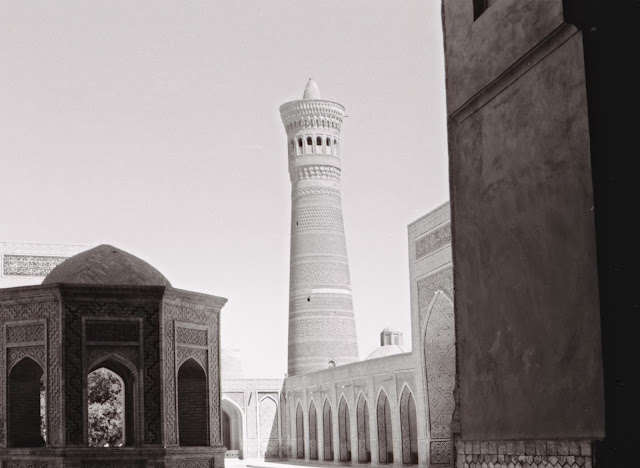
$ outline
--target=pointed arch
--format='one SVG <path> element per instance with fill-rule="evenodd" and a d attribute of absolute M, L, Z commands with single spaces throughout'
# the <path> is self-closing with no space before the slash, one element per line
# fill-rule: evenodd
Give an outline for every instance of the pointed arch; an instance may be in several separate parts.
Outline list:
<path fill-rule="evenodd" d="M 324 457 L 323 455 L 325 461 L 331 461 L 334 459 L 333 446 L 333 436 L 332 413 L 331 405 L 327 397 L 324 402 L 323 409 L 323 431 Z"/>
<path fill-rule="evenodd" d="M 223 414 L 223 443 L 227 450 L 226 458 L 243 458 L 243 433 L 244 419 L 242 410 L 238 404 L 232 400 L 226 397 L 222 397 L 221 402 L 221 407 Z"/>
<path fill-rule="evenodd" d="M 356 416 L 358 440 L 358 462 L 363 463 L 367 463 L 371 462 L 370 434 L 369 415 L 369 411 L 366 398 L 362 392 L 361 392 L 358 398 L 357 405 L 357 412 Z"/>
<path fill-rule="evenodd" d="M 343 394 L 340 400 L 338 413 L 339 421 L 339 435 L 340 461 L 351 461 L 351 441 L 350 420 L 349 407 Z"/>
<path fill-rule="evenodd" d="M 208 393 L 206 372 L 196 360 L 189 358 L 178 368 L 178 429 L 180 446 L 209 446 L 208 407 Z"/>
<path fill-rule="evenodd" d="M 260 444 L 260 449 L 264 454 L 264 458 L 276 458 L 280 455 L 279 450 L 279 429 L 278 406 L 276 399 L 268 395 L 259 400 L 258 405 L 259 434 Z"/>
<path fill-rule="evenodd" d="M 302 406 L 299 400 L 296 409 L 296 457 L 299 459 L 305 459 L 304 436 L 304 419 Z"/>
<path fill-rule="evenodd" d="M 393 441 L 391 421 L 391 413 L 389 399 L 384 389 L 381 389 L 378 398 L 376 409 L 376 413 L 378 440 L 378 451 L 379 463 L 382 464 L 393 463 Z"/>
<path fill-rule="evenodd" d="M 403 464 L 410 465 L 418 464 L 417 422 L 417 418 L 415 400 L 409 386 L 405 384 L 401 394 L 400 405 L 401 434 L 402 440 L 402 450 Z"/>
<path fill-rule="evenodd" d="M 268 395 L 260 399 L 258 406 L 259 410 L 259 424 L 260 434 L 259 432 L 260 439 L 278 439 L 278 402 L 272 397 Z"/>
<path fill-rule="evenodd" d="M 455 403 L 453 393 L 455 384 L 456 366 L 455 332 L 454 309 L 452 300 L 443 290 L 438 290 L 429 305 L 424 333 L 423 349 L 426 373 L 426 389 L 428 408 L 428 420 L 432 450 L 429 458 L 441 460 L 445 463 L 451 463 L 451 425 Z"/>
<path fill-rule="evenodd" d="M 31 357 L 22 357 L 11 369 L 8 376 L 7 393 L 7 406 L 8 416 L 7 423 L 9 447 L 38 447 L 46 445 L 41 432 L 41 420 L 40 399 L 41 385 L 44 372 L 41 366 Z"/>
<path fill-rule="evenodd" d="M 317 412 L 315 404 L 313 399 L 310 404 L 308 416 L 309 428 L 309 443 L 310 459 L 314 460 L 318 460 L 317 423 Z"/>
<path fill-rule="evenodd" d="M 89 375 L 99 369 L 103 368 L 115 374 L 122 383 L 123 389 L 122 395 L 124 399 L 123 422 L 123 445 L 128 446 L 135 445 L 138 434 L 136 434 L 136 421 L 137 415 L 135 409 L 137 405 L 138 389 L 138 371 L 135 365 L 131 361 L 121 354 L 114 352 L 110 352 L 100 355 L 89 363 L 87 370 L 87 390 L 89 385 Z M 87 410 L 89 403 L 87 400 Z"/>

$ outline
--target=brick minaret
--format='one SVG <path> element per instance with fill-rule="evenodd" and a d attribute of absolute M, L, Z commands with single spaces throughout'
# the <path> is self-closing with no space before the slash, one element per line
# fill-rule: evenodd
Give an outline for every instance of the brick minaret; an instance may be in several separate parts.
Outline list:
<path fill-rule="evenodd" d="M 288 356 L 288 374 L 292 376 L 357 361 L 358 354 L 341 203 L 340 174 L 340 132 L 344 117 L 344 107 L 338 103 L 322 100 L 316 83 L 310 78 L 302 99 L 286 103 L 279 108 L 288 139 L 288 161 L 292 192 L 289 327 Z"/>

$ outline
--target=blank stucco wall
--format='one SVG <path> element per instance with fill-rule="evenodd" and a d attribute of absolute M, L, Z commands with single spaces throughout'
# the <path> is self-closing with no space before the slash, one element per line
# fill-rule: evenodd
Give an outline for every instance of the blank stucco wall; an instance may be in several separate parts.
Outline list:
<path fill-rule="evenodd" d="M 468 440 L 602 437 L 604 433 L 603 388 L 591 177 L 582 38 L 579 32 L 564 31 L 561 41 L 546 40 L 544 52 L 510 70 L 511 79 L 500 82 L 501 67 L 493 68 L 494 77 L 485 74 L 491 55 L 474 58 L 484 82 L 496 81 L 477 95 L 475 85 L 461 85 L 451 74 L 461 71 L 459 66 L 448 67 L 447 92 L 459 94 L 449 98 L 450 178 L 455 297 L 462 438 Z M 523 54 L 532 47 L 526 33 L 535 16 L 544 14 L 525 4 L 517 11 L 505 2 L 497 2 L 485 12 L 510 23 L 510 30 L 525 36 Z M 448 31 L 446 12 L 461 2 L 445 7 L 445 36 L 449 38 L 446 61 L 455 53 L 455 34 Z M 453 103 L 465 103 L 475 93 L 472 109 L 452 108 Z M 494 49 L 498 61 L 504 58 L 499 49 Z M 537 35 L 540 29 L 530 28 Z"/>

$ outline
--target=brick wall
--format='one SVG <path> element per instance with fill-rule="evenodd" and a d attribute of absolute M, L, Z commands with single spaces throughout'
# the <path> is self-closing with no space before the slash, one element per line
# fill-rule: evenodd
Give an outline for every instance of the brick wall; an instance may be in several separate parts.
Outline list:
<path fill-rule="evenodd" d="M 199 365 L 192 360 L 189 360 L 182 365 L 178 373 L 178 409 L 179 431 L 179 444 L 182 446 L 203 446 L 208 445 L 208 424 L 207 385 L 205 373 Z"/>

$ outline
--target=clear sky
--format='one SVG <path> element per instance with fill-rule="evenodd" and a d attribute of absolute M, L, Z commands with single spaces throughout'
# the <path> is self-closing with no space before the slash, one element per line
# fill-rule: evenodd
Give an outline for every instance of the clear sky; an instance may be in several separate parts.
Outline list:
<path fill-rule="evenodd" d="M 323 98 L 343 104 L 348 112 L 341 139 L 343 209 L 360 354 L 362 359 L 379 344 L 379 332 L 386 325 L 404 330 L 405 343 L 410 343 L 407 225 L 448 199 L 448 188 L 443 58 L 439 0 L 227 1 L 111 0 L 107 2 L 3 0 L 0 4 L 0 240 L 92 244 L 109 243 L 141 257 L 163 272 L 175 287 L 228 297 L 222 316 L 222 345 L 239 349 L 247 377 L 280 377 L 286 372 L 290 217 L 290 184 L 287 169 L 286 136 L 277 110 L 282 103 L 301 98 L 309 76 L 317 81 Z"/>

